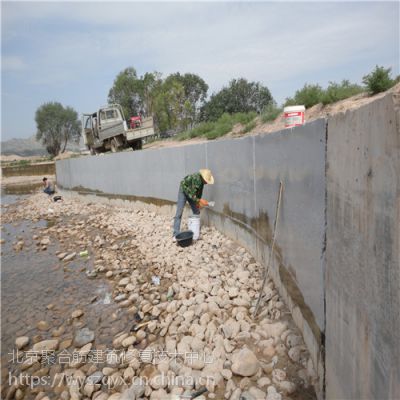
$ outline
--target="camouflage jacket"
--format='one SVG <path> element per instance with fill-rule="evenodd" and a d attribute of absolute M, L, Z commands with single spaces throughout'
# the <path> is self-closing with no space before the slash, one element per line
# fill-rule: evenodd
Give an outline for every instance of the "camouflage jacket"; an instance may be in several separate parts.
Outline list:
<path fill-rule="evenodd" d="M 200 174 L 201 173 L 196 173 L 187 176 L 182 180 L 180 185 L 185 195 L 196 203 L 200 200 L 203 191 L 204 183 Z"/>

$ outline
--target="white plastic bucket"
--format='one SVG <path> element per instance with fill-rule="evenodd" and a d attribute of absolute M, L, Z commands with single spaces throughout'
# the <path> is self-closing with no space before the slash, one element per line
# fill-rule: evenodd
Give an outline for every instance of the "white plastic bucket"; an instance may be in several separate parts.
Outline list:
<path fill-rule="evenodd" d="M 290 128 L 296 126 L 302 125 L 304 124 L 305 116 L 305 106 L 289 106 L 284 108 L 285 128 Z"/>
<path fill-rule="evenodd" d="M 200 235 L 200 216 L 198 215 L 193 215 L 188 218 L 188 229 L 192 231 L 193 233 L 193 240 L 198 240 Z"/>

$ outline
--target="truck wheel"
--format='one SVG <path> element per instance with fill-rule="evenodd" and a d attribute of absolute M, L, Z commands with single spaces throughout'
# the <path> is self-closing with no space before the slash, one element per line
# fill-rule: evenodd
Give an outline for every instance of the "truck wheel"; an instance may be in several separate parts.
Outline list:
<path fill-rule="evenodd" d="M 142 140 L 139 140 L 135 141 L 135 142 L 131 144 L 131 148 L 135 151 L 136 150 L 141 150 L 142 148 Z"/>
<path fill-rule="evenodd" d="M 96 155 L 96 150 L 94 148 L 90 147 L 89 150 L 90 150 L 90 154 L 92 155 Z"/>
<path fill-rule="evenodd" d="M 116 152 L 119 150 L 119 146 L 117 141 L 114 137 L 111 141 L 111 152 L 115 153 Z"/>

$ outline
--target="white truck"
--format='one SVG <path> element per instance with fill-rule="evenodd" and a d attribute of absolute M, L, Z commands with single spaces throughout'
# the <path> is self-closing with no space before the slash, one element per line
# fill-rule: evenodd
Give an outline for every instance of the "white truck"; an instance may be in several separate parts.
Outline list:
<path fill-rule="evenodd" d="M 147 137 L 154 135 L 154 129 L 153 118 L 132 117 L 129 129 L 121 106 L 117 104 L 112 104 L 101 108 L 96 112 L 82 115 L 82 134 L 85 144 L 92 154 L 98 154 L 110 150 L 114 152 L 130 147 L 134 150 L 140 150 L 142 147 L 142 140 Z"/>

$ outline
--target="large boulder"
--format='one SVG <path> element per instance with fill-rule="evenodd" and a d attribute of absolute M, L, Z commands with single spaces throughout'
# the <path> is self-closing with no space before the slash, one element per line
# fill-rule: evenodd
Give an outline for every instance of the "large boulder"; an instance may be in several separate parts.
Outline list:
<path fill-rule="evenodd" d="M 231 368 L 233 373 L 237 375 L 246 377 L 255 375 L 258 371 L 260 367 L 259 361 L 255 355 L 252 351 L 245 347 L 236 353 L 232 355 L 232 366 Z"/>

